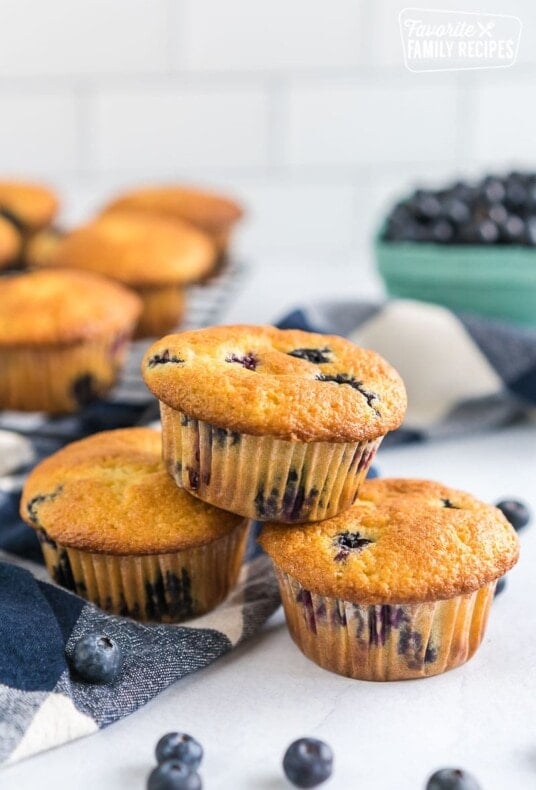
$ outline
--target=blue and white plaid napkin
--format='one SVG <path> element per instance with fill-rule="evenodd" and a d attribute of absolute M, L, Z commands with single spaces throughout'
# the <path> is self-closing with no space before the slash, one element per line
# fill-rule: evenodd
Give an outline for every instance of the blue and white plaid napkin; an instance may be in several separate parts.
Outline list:
<path fill-rule="evenodd" d="M 25 474 L 35 463 L 67 442 L 100 430 L 149 422 L 158 416 L 156 404 L 140 380 L 139 366 L 143 345 L 135 347 L 124 380 L 108 400 L 90 407 L 78 415 L 60 418 L 0 412 L 0 669 L 0 761 L 12 762 L 93 732 L 136 710 L 170 683 L 205 666 L 257 631 L 280 603 L 268 558 L 259 555 L 247 561 L 236 589 L 223 605 L 205 616 L 182 625 L 141 625 L 127 619 L 108 615 L 78 597 L 46 581 L 36 536 L 18 518 L 18 503 Z M 395 301 L 381 305 L 355 302 L 323 304 L 297 310 L 280 321 L 279 326 L 346 335 L 362 345 L 377 349 L 396 366 L 405 380 L 409 395 L 408 417 L 402 430 L 390 435 L 391 441 L 434 438 L 497 426 L 533 413 L 536 406 L 536 332 L 476 318 L 457 316 L 440 307 L 413 302 Z M 121 645 L 127 661 L 114 686 L 85 685 L 70 674 L 68 659 L 79 636 L 94 630 L 112 635 Z M 219 317 L 232 283 L 222 283 L 198 294 L 204 308 L 194 309 L 190 327 L 214 323 Z"/>
<path fill-rule="evenodd" d="M 445 438 L 498 427 L 520 419 L 534 418 L 536 414 L 536 330 L 471 315 L 457 314 L 439 305 L 409 300 L 392 300 L 384 303 L 348 301 L 325 302 L 295 310 L 277 323 L 281 327 L 344 335 L 360 345 L 377 351 L 396 368 L 404 380 L 408 394 L 408 410 L 402 429 L 388 435 L 382 447 L 394 442 Z"/>

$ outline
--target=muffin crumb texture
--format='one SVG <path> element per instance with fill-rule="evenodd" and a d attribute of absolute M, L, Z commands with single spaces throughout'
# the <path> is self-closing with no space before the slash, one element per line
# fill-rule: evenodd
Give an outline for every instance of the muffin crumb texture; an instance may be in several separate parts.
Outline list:
<path fill-rule="evenodd" d="M 317 441 L 342 442 L 373 440 L 398 427 L 404 416 L 406 405 L 405 389 L 396 371 L 375 352 L 360 348 L 342 337 L 321 335 L 294 330 L 281 330 L 268 326 L 223 326 L 169 335 L 156 342 L 147 352 L 142 367 L 146 384 L 162 403 L 191 417 L 219 427 L 255 436 L 271 436 L 292 441 L 312 442 Z"/>
<path fill-rule="evenodd" d="M 278 568 L 297 580 L 310 593 L 334 597 L 354 604 L 389 605 L 435 601 L 471 593 L 503 576 L 518 560 L 518 541 L 514 530 L 497 508 L 478 501 L 467 493 L 447 488 L 438 483 L 418 480 L 382 479 L 364 482 L 360 489 L 359 498 L 352 507 L 335 517 L 319 523 L 299 525 L 289 529 L 277 524 L 266 524 L 259 540 Z"/>

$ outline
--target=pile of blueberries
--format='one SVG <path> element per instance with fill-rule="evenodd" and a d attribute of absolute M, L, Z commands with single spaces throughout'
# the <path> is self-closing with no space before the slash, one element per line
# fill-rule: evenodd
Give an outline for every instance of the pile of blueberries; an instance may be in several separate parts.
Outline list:
<path fill-rule="evenodd" d="M 438 191 L 418 189 L 406 199 L 397 203 L 387 217 L 383 238 L 390 241 L 430 242 L 444 244 L 510 244 L 536 246 L 536 174 L 522 173 L 513 171 L 504 176 L 487 175 L 474 185 L 461 180 Z"/>
<path fill-rule="evenodd" d="M 203 755 L 203 748 L 197 740 L 188 734 L 173 732 L 161 737 L 156 746 L 155 753 L 157 765 L 150 774 L 147 783 L 147 790 L 202 790 L 202 781 L 198 771 Z"/>
<path fill-rule="evenodd" d="M 147 790 L 200 790 L 202 786 L 201 778 L 197 772 L 203 755 L 203 750 L 200 744 L 189 735 L 177 733 L 168 733 L 158 741 L 155 752 L 158 764 L 148 777 Z M 283 769 L 286 777 L 290 783 L 299 788 L 314 788 L 330 778 L 333 768 L 333 753 L 329 745 L 320 740 L 312 738 L 302 738 L 293 742 L 286 751 L 283 760 Z M 426 790 L 481 790 L 479 784 L 469 773 L 458 768 L 444 768 L 434 773 L 427 781 Z"/>

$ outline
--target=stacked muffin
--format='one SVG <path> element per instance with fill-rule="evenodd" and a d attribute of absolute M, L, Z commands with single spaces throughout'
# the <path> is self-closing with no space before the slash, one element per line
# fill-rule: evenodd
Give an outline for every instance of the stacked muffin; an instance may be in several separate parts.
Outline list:
<path fill-rule="evenodd" d="M 161 402 L 164 462 L 177 484 L 205 502 L 266 522 L 259 540 L 274 562 L 290 632 L 304 653 L 322 666 L 353 678 L 388 680 L 423 677 L 439 673 L 467 661 L 481 642 L 496 582 L 517 561 L 518 547 L 515 532 L 499 510 L 479 502 L 469 495 L 429 481 L 399 480 L 363 481 L 383 435 L 401 424 L 406 406 L 405 388 L 397 372 L 382 358 L 339 337 L 261 327 L 217 327 L 164 337 L 149 349 L 142 364 L 145 382 Z"/>
<path fill-rule="evenodd" d="M 363 481 L 383 436 L 401 425 L 406 405 L 405 388 L 397 372 L 381 357 L 340 337 L 267 327 L 225 326 L 169 335 L 154 343 L 143 358 L 142 371 L 146 384 L 161 402 L 162 436 L 143 428 L 109 432 L 71 445 L 38 466 L 28 480 L 21 505 L 22 516 L 39 531 L 47 564 L 55 578 L 109 610 L 145 619 L 182 619 L 206 610 L 222 599 L 235 581 L 243 555 L 248 519 L 266 521 L 259 540 L 274 562 L 290 633 L 304 653 L 322 666 L 353 678 L 387 680 L 431 676 L 467 661 L 482 640 L 496 581 L 517 561 L 517 535 L 500 512 L 465 494 L 432 482 L 405 480 Z"/>

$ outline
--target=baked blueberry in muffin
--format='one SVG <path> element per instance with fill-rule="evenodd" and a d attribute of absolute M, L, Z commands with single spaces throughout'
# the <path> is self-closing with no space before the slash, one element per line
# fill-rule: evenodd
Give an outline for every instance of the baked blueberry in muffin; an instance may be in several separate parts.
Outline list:
<path fill-rule="evenodd" d="M 304 654 L 323 667 L 354 678 L 373 680 L 394 680 L 434 675 L 462 664 L 472 656 L 482 640 L 496 584 L 518 559 L 518 540 L 515 532 L 498 508 L 482 503 L 468 494 L 434 482 L 418 480 L 381 479 L 363 482 L 358 499 L 351 508 L 326 521 L 289 527 L 267 523 L 260 534 L 260 544 L 274 561 L 290 633 Z"/>
<path fill-rule="evenodd" d="M 221 326 L 166 336 L 149 348 L 141 367 L 146 383 L 161 403 L 164 457 L 177 484 L 212 504 L 253 518 L 289 522 L 323 519 L 351 506 L 384 434 L 399 427 L 405 413 L 406 399 L 403 383 L 394 369 L 375 352 L 360 348 L 344 338 L 264 326 Z"/>

